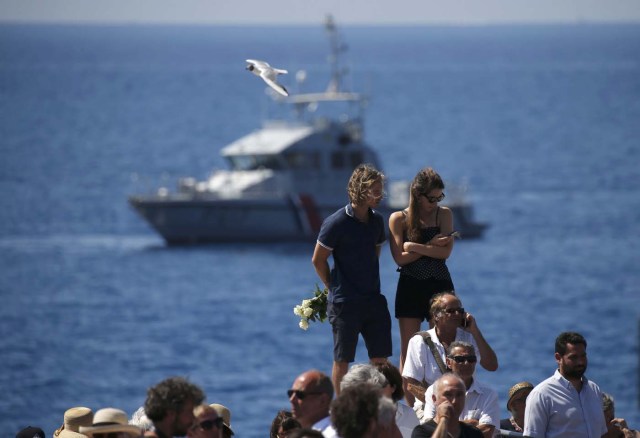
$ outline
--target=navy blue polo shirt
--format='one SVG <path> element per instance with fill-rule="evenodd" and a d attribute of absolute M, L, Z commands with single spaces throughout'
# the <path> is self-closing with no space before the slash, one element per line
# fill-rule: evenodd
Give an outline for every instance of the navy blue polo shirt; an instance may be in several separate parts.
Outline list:
<path fill-rule="evenodd" d="M 346 207 L 340 209 L 324 220 L 317 240 L 320 245 L 332 252 L 334 263 L 331 274 L 329 301 L 336 303 L 354 300 L 369 298 L 381 293 L 380 288 L 379 259 L 376 253 L 376 247 L 383 244 L 386 240 L 384 218 L 379 212 L 369 209 L 369 219 L 366 223 L 359 221 L 355 216 L 352 207 L 349 203 Z"/>

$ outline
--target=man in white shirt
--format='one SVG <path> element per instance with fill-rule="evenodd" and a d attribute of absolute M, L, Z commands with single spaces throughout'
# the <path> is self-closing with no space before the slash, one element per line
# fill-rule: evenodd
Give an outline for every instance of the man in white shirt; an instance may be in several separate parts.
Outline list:
<path fill-rule="evenodd" d="M 527 399 L 523 436 L 537 438 L 553 438 L 557 437 L 570 438 L 598 438 L 607 433 L 607 429 L 603 410 L 602 395 L 598 386 L 584 376 L 588 364 L 586 351 L 587 343 L 583 336 L 574 332 L 563 332 L 555 340 L 555 357 L 558 367 L 553 375 L 535 387 Z"/>
<path fill-rule="evenodd" d="M 486 385 L 474 379 L 474 375 L 477 359 L 473 345 L 469 343 L 458 341 L 454 341 L 449 347 L 447 358 L 447 364 L 454 374 L 462 379 L 466 387 L 466 402 L 458 419 L 481 430 L 485 438 L 491 438 L 494 434 L 494 430 L 499 429 L 500 415 L 497 392 Z M 433 418 L 436 412 L 436 408 L 433 399 L 433 385 L 426 390 L 423 421 Z"/>

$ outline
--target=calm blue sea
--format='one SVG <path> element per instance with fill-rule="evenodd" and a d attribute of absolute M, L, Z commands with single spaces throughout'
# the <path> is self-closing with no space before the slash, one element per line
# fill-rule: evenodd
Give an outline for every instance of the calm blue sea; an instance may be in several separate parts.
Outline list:
<path fill-rule="evenodd" d="M 245 58 L 265 59 L 292 72 L 305 68 L 308 78 L 304 90 L 326 86 L 328 46 L 320 20 L 317 27 L 109 27 L 0 25 L 0 428 L 7 437 L 26 425 L 41 425 L 49 435 L 61 424 L 64 411 L 71 406 L 118 407 L 130 413 L 143 404 L 147 388 L 169 375 L 186 375 L 206 391 L 209 401 L 229 406 L 237 436 L 264 437 L 277 410 L 288 407 L 285 391 L 299 372 L 312 367 L 331 372 L 331 337 L 328 325 L 313 325 L 307 333 L 299 329 L 291 308 L 310 294 L 317 280 L 310 261 L 313 244 L 233 245 L 169 248 L 127 207 L 126 196 L 162 185 L 173 186 L 179 176 L 205 177 L 212 168 L 225 166 L 217 152 L 226 144 L 258 127 L 266 109 L 263 83 L 243 70 Z M 433 165 L 447 181 L 467 181 L 477 218 L 491 226 L 483 239 L 459 241 L 448 262 L 458 291 L 500 358 L 497 373 L 478 372 L 478 378 L 494 386 L 505 405 L 507 388 L 521 379 L 537 383 L 554 372 L 553 342 L 559 331 L 576 330 L 587 336 L 590 363 L 587 375 L 616 398 L 617 414 L 640 429 L 639 399 L 640 273 L 640 25 L 577 25 L 573 26 L 424 27 L 344 27 L 352 88 L 372 94 L 366 122 L 368 140 L 376 147 L 389 177 L 410 179 L 421 166 Z M 392 306 L 397 275 L 387 247 L 381 261 L 382 288 Z M 394 362 L 398 361 L 399 335 L 394 325 Z M 283 80 L 295 92 L 294 73 Z M 362 344 L 358 360 L 367 360 Z"/>

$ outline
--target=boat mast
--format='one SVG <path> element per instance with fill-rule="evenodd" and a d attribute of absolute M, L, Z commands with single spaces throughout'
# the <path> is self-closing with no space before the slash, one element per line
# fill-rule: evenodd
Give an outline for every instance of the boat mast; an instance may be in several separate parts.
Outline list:
<path fill-rule="evenodd" d="M 340 67 L 340 57 L 348 48 L 346 44 L 342 42 L 339 35 L 332 16 L 328 15 L 325 21 L 325 28 L 329 37 L 330 47 L 331 51 L 328 59 L 331 70 L 331 79 L 327 87 L 326 93 L 339 93 L 342 89 L 342 77 L 348 73 L 348 69 Z"/>

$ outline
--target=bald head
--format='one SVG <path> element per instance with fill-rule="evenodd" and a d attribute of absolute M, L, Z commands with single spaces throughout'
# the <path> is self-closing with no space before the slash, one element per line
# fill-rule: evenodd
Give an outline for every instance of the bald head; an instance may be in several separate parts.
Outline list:
<path fill-rule="evenodd" d="M 452 373 L 446 373 L 434 382 L 433 391 L 433 400 L 436 408 L 443 403 L 450 404 L 453 411 L 453 414 L 451 418 L 458 418 L 463 410 L 466 399 L 466 389 L 463 379 Z"/>
<path fill-rule="evenodd" d="M 329 408 L 333 395 L 333 388 L 331 380 L 328 376 L 317 370 L 310 370 L 303 373 L 297 377 L 288 393 L 293 415 L 297 420 L 301 423 L 302 427 L 310 427 L 318 421 L 329 415 Z"/>

